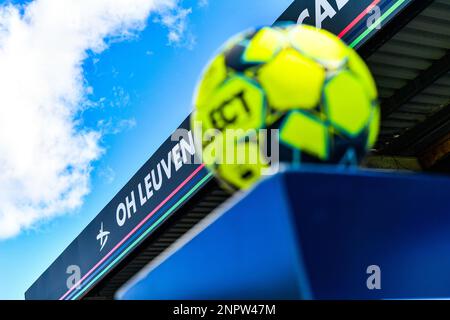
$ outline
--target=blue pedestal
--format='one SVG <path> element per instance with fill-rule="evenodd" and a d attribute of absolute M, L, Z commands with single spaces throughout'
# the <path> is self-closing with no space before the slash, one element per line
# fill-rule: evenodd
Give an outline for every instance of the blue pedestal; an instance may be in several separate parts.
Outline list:
<path fill-rule="evenodd" d="M 450 298 L 450 179 L 417 175 L 404 175 L 367 172 L 342 172 L 325 169 L 284 172 L 264 181 L 246 195 L 221 209 L 159 259 L 150 264 L 138 278 L 123 288 L 117 296 L 122 299 L 398 299 L 421 298 Z M 380 268 L 380 290 L 367 288 L 368 267 L 374 265 Z"/>

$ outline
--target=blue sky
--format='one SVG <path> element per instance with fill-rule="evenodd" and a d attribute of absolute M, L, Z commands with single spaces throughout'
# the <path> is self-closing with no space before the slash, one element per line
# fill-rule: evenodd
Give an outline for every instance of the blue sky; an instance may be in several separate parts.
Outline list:
<path fill-rule="evenodd" d="M 290 0 L 260 0 L 256 1 L 220 0 L 210 0 L 205 6 L 205 1 L 185 0 L 178 4 L 188 16 L 175 28 L 164 22 L 159 14 L 151 13 L 143 30 L 134 32 L 133 37 L 106 39 L 108 48 L 99 53 L 89 50 L 81 65 L 87 96 L 83 103 L 88 105 L 77 111 L 76 120 L 76 130 L 94 130 L 102 134 L 98 145 L 104 150 L 96 160 L 91 162 L 92 170 L 89 176 L 89 192 L 83 199 L 81 206 L 69 212 L 58 212 L 59 216 L 37 221 L 31 228 L 27 227 L 17 235 L 0 240 L 0 299 L 22 299 L 24 292 L 34 281 L 108 202 L 190 112 L 192 95 L 198 77 L 210 57 L 225 40 L 234 34 L 249 27 L 272 23 L 290 3 Z M 172 31 L 178 37 L 175 42 L 167 37 Z M 0 1 L 2 5 L 6 3 L 20 4 L 25 1 Z"/>

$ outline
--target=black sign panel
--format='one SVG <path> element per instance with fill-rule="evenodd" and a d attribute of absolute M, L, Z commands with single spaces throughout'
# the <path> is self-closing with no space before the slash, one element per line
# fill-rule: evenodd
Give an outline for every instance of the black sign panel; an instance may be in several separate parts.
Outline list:
<path fill-rule="evenodd" d="M 278 22 L 289 21 L 311 25 L 328 30 L 340 37 L 353 47 L 358 48 L 379 30 L 387 22 L 401 10 L 414 1 L 412 0 L 295 0 L 285 12 L 279 17 Z"/>
<path fill-rule="evenodd" d="M 150 233 L 162 223 L 167 217 L 184 203 L 210 179 L 210 175 L 202 164 L 195 164 L 195 148 L 192 133 L 189 129 L 189 117 L 179 127 L 181 136 L 175 136 L 166 140 L 163 144 L 115 197 L 81 233 L 33 285 L 26 293 L 26 299 L 76 299 L 83 295 L 85 291 L 102 278 L 105 273 L 120 261 Z"/>

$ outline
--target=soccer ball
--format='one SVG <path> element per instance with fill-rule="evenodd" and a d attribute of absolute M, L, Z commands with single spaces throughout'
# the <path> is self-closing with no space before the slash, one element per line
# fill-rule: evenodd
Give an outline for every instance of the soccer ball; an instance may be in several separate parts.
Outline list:
<path fill-rule="evenodd" d="M 194 98 L 194 112 L 191 118 L 191 125 L 194 129 L 197 146 L 202 151 L 204 164 L 227 186 L 233 189 L 247 189 L 260 179 L 263 172 L 273 166 L 264 150 L 274 151 L 269 131 L 277 130 L 277 152 L 282 163 L 300 165 L 306 163 L 345 164 L 359 164 L 368 150 L 374 146 L 379 132 L 380 111 L 376 86 L 368 67 L 355 51 L 329 32 L 304 25 L 283 25 L 272 27 L 264 27 L 239 34 L 226 43 L 207 67 L 198 85 Z M 240 155 L 248 155 L 253 160 L 235 161 Z M 226 134 L 227 129 L 239 133 L 231 135 Z M 266 135 L 255 134 L 263 129 Z"/>

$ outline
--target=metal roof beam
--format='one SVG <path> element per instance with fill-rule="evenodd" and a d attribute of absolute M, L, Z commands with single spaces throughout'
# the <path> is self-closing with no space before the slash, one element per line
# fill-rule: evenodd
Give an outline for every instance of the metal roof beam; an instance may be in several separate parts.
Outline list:
<path fill-rule="evenodd" d="M 384 154 L 397 155 L 416 155 L 422 153 L 425 149 L 450 132 L 450 105 L 447 105 L 446 107 L 415 127 L 407 131 L 397 139 L 393 140 L 380 151 Z"/>
<path fill-rule="evenodd" d="M 450 69 L 450 53 L 448 50 L 445 55 L 440 59 L 434 62 L 429 68 L 422 72 L 414 79 L 410 81 L 402 88 L 396 92 L 393 96 L 382 102 L 382 117 L 384 121 L 401 106 L 420 93 L 438 79 L 447 73 Z"/>

